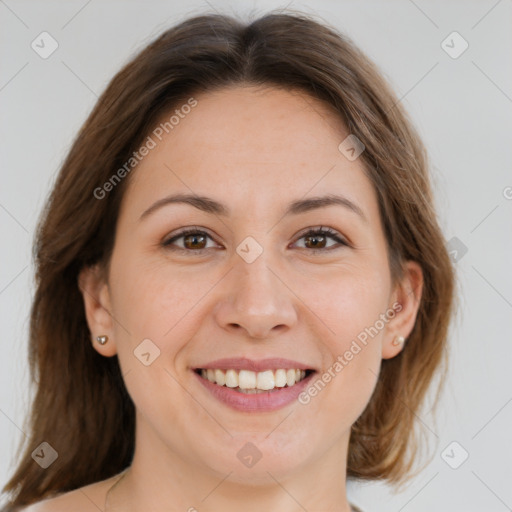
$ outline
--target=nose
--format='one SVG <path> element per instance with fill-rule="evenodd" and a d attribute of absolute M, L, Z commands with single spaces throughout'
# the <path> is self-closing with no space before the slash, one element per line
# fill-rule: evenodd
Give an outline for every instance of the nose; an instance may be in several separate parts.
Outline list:
<path fill-rule="evenodd" d="M 215 311 L 216 320 L 219 326 L 228 331 L 243 333 L 248 337 L 256 339 L 265 339 L 292 328 L 297 321 L 297 313 L 294 303 L 295 296 L 276 270 L 269 266 L 264 253 L 250 264 L 241 259 L 235 263 L 235 267 L 226 277 L 223 299 L 219 302 Z"/>

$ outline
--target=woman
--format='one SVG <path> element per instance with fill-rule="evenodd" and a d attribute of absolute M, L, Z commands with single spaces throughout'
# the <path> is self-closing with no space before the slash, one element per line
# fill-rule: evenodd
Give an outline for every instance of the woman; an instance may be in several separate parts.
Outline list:
<path fill-rule="evenodd" d="M 454 275 L 434 209 L 424 147 L 398 100 L 370 60 L 343 35 L 301 13 L 271 13 L 247 24 L 224 15 L 196 16 L 168 30 L 135 57 L 113 79 L 82 128 L 62 168 L 41 221 L 36 242 L 37 288 L 31 314 L 30 365 L 38 389 L 32 406 L 30 438 L 14 475 L 3 489 L 13 496 L 7 510 L 45 511 L 280 510 L 356 510 L 347 499 L 346 478 L 381 479 L 397 484 L 410 477 L 415 460 L 414 418 L 443 359 L 453 304 Z"/>

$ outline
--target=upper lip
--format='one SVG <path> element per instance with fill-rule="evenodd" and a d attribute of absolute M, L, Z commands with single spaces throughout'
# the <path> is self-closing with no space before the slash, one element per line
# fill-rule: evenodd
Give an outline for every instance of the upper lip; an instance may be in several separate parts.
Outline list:
<path fill-rule="evenodd" d="M 241 357 L 237 358 L 223 358 L 208 362 L 196 367 L 195 369 L 223 369 L 246 370 L 257 372 L 268 370 L 289 369 L 314 370 L 309 365 L 293 360 L 282 358 L 269 358 L 257 360 Z"/>

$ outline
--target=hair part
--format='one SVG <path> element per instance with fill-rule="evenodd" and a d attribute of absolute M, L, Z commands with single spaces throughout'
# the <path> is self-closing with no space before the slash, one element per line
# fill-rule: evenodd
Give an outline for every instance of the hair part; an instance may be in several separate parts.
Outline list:
<path fill-rule="evenodd" d="M 108 270 L 120 205 L 130 175 L 118 182 L 104 199 L 97 199 L 93 192 L 112 177 L 132 156 L 163 115 L 193 95 L 232 85 L 261 85 L 300 90 L 326 103 L 340 116 L 348 130 L 363 142 L 366 150 L 359 156 L 376 190 L 393 280 L 400 277 L 404 261 L 413 260 L 422 265 L 424 288 L 414 328 L 401 354 L 382 363 L 379 379 L 368 406 L 352 428 L 346 476 L 364 479 L 385 479 L 396 483 L 406 479 L 412 466 L 417 441 L 414 436 L 415 412 L 419 410 L 436 371 L 442 367 L 453 304 L 454 272 L 434 210 L 425 149 L 408 116 L 375 65 L 345 35 L 303 13 L 271 12 L 247 24 L 227 15 L 212 14 L 193 17 L 167 30 L 141 51 L 114 76 L 80 130 L 64 162 L 38 225 L 34 247 L 37 286 L 31 309 L 29 341 L 29 367 L 36 393 L 31 406 L 27 439 L 21 444 L 18 468 L 3 490 L 14 495 L 7 510 L 12 511 L 57 493 L 65 492 L 114 476 L 130 464 L 134 453 L 135 407 L 125 388 L 117 357 L 105 358 L 93 349 L 77 278 L 82 268 L 99 263 Z M 59 457 L 48 469 L 41 469 L 30 455 L 43 440 L 56 449 Z"/>

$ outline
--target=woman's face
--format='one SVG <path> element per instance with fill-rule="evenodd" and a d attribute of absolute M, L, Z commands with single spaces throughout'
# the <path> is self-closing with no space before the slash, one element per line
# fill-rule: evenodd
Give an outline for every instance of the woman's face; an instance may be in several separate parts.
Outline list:
<path fill-rule="evenodd" d="M 344 462 L 351 426 L 366 407 L 376 383 L 382 358 L 394 357 L 402 348 L 391 344 L 396 335 L 408 336 L 413 327 L 417 304 L 410 290 L 420 285 L 418 266 L 411 265 L 399 287 L 392 286 L 384 236 L 375 191 L 364 173 L 361 158 L 349 159 L 338 147 L 349 134 L 340 120 L 321 103 L 304 94 L 272 88 L 232 87 L 194 97 L 197 103 L 193 108 L 180 110 L 179 122 L 153 139 L 156 144 L 132 172 L 119 215 L 108 283 L 98 282 L 85 297 L 92 335 L 109 334 L 110 342 L 95 349 L 107 357 L 117 353 L 126 385 L 138 412 L 136 460 L 156 461 L 168 457 L 223 477 L 231 471 L 231 480 L 256 482 L 268 478 L 267 470 L 276 478 L 306 468 L 328 456 Z M 231 369 L 231 378 L 243 371 L 243 386 L 271 386 L 272 376 L 263 370 L 309 369 L 316 371 L 304 382 L 270 392 L 246 394 L 239 391 L 219 384 L 202 382 L 197 368 Z M 164 199 L 179 194 L 193 197 L 189 202 L 172 202 Z M 310 202 L 325 196 L 340 196 L 340 202 Z M 274 385 L 282 385 L 283 372 L 274 372 Z M 94 309 L 88 296 L 97 296 L 102 306 Z M 226 358 L 244 358 L 234 364 L 214 362 Z M 305 234 L 326 227 L 331 233 Z M 220 206 L 194 200 L 198 195 Z M 180 236 L 184 227 L 196 233 Z M 262 359 L 287 359 L 261 363 Z"/>

